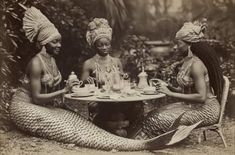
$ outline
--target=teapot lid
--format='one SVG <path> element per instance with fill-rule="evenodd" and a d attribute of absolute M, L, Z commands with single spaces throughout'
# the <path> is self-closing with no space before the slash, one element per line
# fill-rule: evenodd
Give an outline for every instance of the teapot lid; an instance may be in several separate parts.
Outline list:
<path fill-rule="evenodd" d="M 142 66 L 142 72 L 137 76 L 140 77 L 148 76 L 144 69 L 144 66 Z"/>
<path fill-rule="evenodd" d="M 144 70 L 137 76 L 141 77 L 148 76 L 147 74 Z"/>
<path fill-rule="evenodd" d="M 77 79 L 77 75 L 72 71 L 70 75 L 69 74 L 69 79 Z"/>

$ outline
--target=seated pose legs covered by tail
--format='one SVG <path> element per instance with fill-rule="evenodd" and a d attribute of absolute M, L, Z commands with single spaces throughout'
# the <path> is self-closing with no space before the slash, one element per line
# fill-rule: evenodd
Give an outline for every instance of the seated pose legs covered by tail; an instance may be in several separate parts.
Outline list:
<path fill-rule="evenodd" d="M 61 46 L 60 41 L 61 37 L 58 31 L 55 27 L 39 10 L 34 7 L 31 7 L 26 10 L 23 20 L 23 28 L 25 31 L 27 38 L 32 42 L 37 41 L 42 47 L 39 53 L 31 59 L 26 70 L 24 83 L 16 92 L 13 96 L 10 108 L 10 113 L 11 119 L 17 127 L 23 131 L 32 135 L 33 135 L 66 143 L 72 143 L 80 146 L 106 150 L 110 150 L 115 149 L 124 151 L 141 150 L 149 149 L 150 150 L 159 149 L 168 146 L 185 138 L 189 134 L 191 130 L 197 126 L 200 122 L 191 126 L 187 126 L 188 131 L 183 138 L 174 140 L 174 137 L 178 135 L 183 128 L 177 128 L 159 136 L 148 140 L 136 140 L 119 137 L 99 128 L 81 116 L 75 113 L 56 107 L 50 106 L 54 101 L 55 98 L 67 92 L 72 85 L 73 84 L 68 84 L 64 89 L 55 91 L 55 87 L 61 82 L 61 76 L 53 57 L 54 55 L 59 54 L 59 50 Z"/>
<path fill-rule="evenodd" d="M 89 59 L 84 62 L 83 68 L 82 79 L 85 83 L 91 79 L 95 79 L 96 85 L 100 87 L 104 86 L 109 87 L 108 89 L 113 89 L 119 90 L 121 89 L 120 85 L 121 79 L 125 77 L 123 70 L 122 64 L 119 58 L 114 57 L 110 55 L 112 50 L 112 45 L 111 47 L 112 39 L 112 29 L 105 18 L 95 18 L 88 24 L 88 29 L 86 35 L 87 42 L 96 53 L 96 55 Z M 108 131 L 123 137 L 127 136 L 127 128 L 132 125 L 134 121 L 141 113 L 141 107 L 140 109 L 142 103 L 120 104 L 116 104 L 108 102 L 100 102 L 95 106 L 92 107 L 97 111 L 97 114 L 93 120 L 94 124 Z"/>
<path fill-rule="evenodd" d="M 168 131 L 168 130 L 177 117 L 180 125 L 188 125 L 193 124 L 199 121 L 203 121 L 199 126 L 204 126 L 211 125 L 217 122 L 219 118 L 220 108 L 219 102 L 221 99 L 223 84 L 223 78 L 218 57 L 214 51 L 204 40 L 204 31 L 206 27 L 203 23 L 196 23 L 186 22 L 183 26 L 176 34 L 176 40 L 179 53 L 180 51 L 184 56 L 183 63 L 177 77 L 177 81 L 180 86 L 176 88 L 169 84 L 168 86 L 161 84 L 157 86 L 158 91 L 172 97 L 177 98 L 183 101 L 181 104 L 180 102 L 166 105 L 161 108 L 151 111 L 137 129 L 132 133 L 131 137 L 134 138 L 148 139 Z"/>

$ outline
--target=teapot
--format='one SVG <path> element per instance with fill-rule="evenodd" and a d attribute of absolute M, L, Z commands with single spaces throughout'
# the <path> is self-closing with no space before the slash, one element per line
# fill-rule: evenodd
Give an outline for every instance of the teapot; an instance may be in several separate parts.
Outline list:
<path fill-rule="evenodd" d="M 142 72 L 138 75 L 139 79 L 138 87 L 142 89 L 146 87 L 148 87 L 147 77 L 148 77 L 147 73 L 144 71 L 144 67 L 142 67 Z"/>
<path fill-rule="evenodd" d="M 75 84 L 72 86 L 72 90 L 73 92 L 77 90 L 76 89 L 80 87 L 83 83 L 83 81 L 79 81 L 79 79 L 78 79 L 76 74 L 72 71 L 68 78 L 68 82 L 73 82 L 75 80 L 77 81 L 73 83 Z"/>

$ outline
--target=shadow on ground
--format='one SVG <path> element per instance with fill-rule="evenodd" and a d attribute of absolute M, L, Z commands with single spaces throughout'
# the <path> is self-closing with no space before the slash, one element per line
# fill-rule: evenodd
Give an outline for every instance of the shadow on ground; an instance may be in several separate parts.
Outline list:
<path fill-rule="evenodd" d="M 9 123 L 6 125 L 0 121 L 0 154 L 4 155 L 31 154 L 35 154 L 39 155 L 43 154 L 54 154 L 61 155 L 70 154 L 68 155 L 86 154 L 91 155 L 96 154 L 100 154 L 104 155 L 108 154 L 123 155 L 121 154 L 140 155 L 149 155 L 153 154 L 162 155 L 175 154 L 184 155 L 203 154 L 208 155 L 212 154 L 214 155 L 218 154 L 229 155 L 235 155 L 235 120 L 231 119 L 226 119 L 224 125 L 224 129 L 226 140 L 228 144 L 228 148 L 225 149 L 221 140 L 217 135 L 217 134 L 212 132 L 208 132 L 207 135 L 208 139 L 200 144 L 197 143 L 197 139 L 198 131 L 194 131 L 187 139 L 180 143 L 176 145 L 166 149 L 151 152 L 147 151 L 132 152 L 102 151 L 97 150 L 78 147 L 74 145 L 70 144 L 64 144 L 35 137 L 30 136 L 15 129 L 11 127 L 9 127 Z"/>

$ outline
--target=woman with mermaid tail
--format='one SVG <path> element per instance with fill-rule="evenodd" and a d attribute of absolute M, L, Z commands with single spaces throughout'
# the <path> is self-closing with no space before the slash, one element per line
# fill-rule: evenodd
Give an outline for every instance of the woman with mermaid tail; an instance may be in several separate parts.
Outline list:
<path fill-rule="evenodd" d="M 119 90 L 121 89 L 120 85 L 121 79 L 128 78 L 123 72 L 123 68 L 120 59 L 115 57 L 111 56 L 112 50 L 112 29 L 109 24 L 107 20 L 103 18 L 94 18 L 88 25 L 86 36 L 87 41 L 90 46 L 96 53 L 93 57 L 85 61 L 83 66 L 82 79 L 84 82 L 94 79 L 97 86 L 105 85 L 109 87 L 108 89 Z M 129 127 L 141 116 L 142 110 L 142 102 L 136 103 L 138 102 L 127 104 L 119 104 L 104 102 L 94 103 L 89 107 L 92 114 L 92 109 L 95 110 L 95 116 L 93 119 L 93 123 L 103 129 L 110 132 L 123 137 L 127 137 Z"/>
<path fill-rule="evenodd" d="M 64 94 L 72 87 L 71 83 L 67 84 L 65 88 L 60 90 L 55 90 L 61 80 L 61 76 L 54 59 L 53 56 L 60 53 L 59 52 L 61 45 L 60 43 L 61 37 L 58 31 L 55 27 L 39 10 L 34 7 L 31 7 L 26 10 L 23 20 L 23 29 L 25 30 L 26 36 L 31 42 L 36 41 L 41 45 L 41 50 L 36 56 L 32 58 L 27 67 L 24 83 L 16 92 L 13 96 L 10 108 L 10 115 L 11 119 L 17 127 L 25 132 L 33 135 L 66 143 L 72 143 L 80 146 L 94 148 L 96 149 L 109 150 L 115 149 L 123 151 L 142 150 L 151 150 L 163 148 L 178 142 L 188 136 L 191 130 L 201 123 L 201 121 L 193 125 L 182 128 L 175 128 L 157 137 L 147 140 L 134 140 L 120 137 L 107 132 L 99 128 L 79 115 L 63 109 L 51 106 L 54 102 L 54 99 Z M 182 137 L 182 131 L 184 132 Z M 180 138 L 176 138 L 180 135 Z"/>
<path fill-rule="evenodd" d="M 213 49 L 204 41 L 204 32 L 206 27 L 205 23 L 196 23 L 187 22 L 183 26 L 176 34 L 176 39 L 177 43 L 178 51 L 182 53 L 185 57 L 183 61 L 183 64 L 177 76 L 177 81 L 180 87 L 175 88 L 170 85 L 161 84 L 157 86 L 159 92 L 161 92 L 169 96 L 174 97 L 180 99 L 185 102 L 181 103 L 170 104 L 159 109 L 151 111 L 140 126 L 129 136 L 136 139 L 148 139 L 154 137 L 167 131 L 176 118 L 181 117 L 178 121 L 180 125 L 187 125 L 194 124 L 200 120 L 204 121 L 199 126 L 204 126 L 211 125 L 217 122 L 219 118 L 220 108 L 219 102 L 221 99 L 223 84 L 223 78 L 221 70 L 219 61 L 217 56 Z"/>

